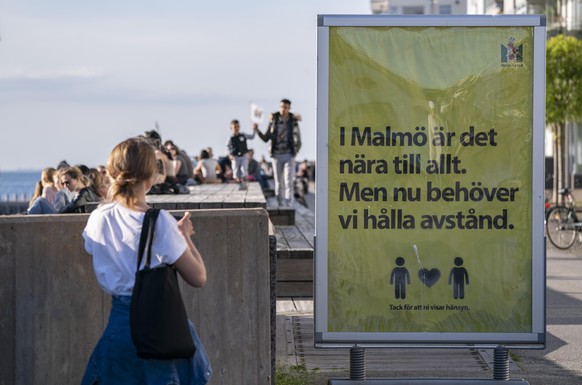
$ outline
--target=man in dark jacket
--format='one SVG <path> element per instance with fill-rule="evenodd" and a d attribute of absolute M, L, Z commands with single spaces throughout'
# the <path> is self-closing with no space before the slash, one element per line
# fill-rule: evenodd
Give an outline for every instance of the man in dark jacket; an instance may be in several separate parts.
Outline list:
<path fill-rule="evenodd" d="M 264 135 L 255 125 L 255 129 L 260 138 L 265 142 L 270 141 L 270 154 L 273 159 L 275 190 L 275 194 L 280 206 L 291 206 L 294 199 L 295 157 L 299 151 L 301 146 L 301 140 L 298 120 L 294 114 L 290 113 L 291 101 L 287 99 L 282 99 L 279 106 L 279 111 L 272 114 L 266 133 Z"/>

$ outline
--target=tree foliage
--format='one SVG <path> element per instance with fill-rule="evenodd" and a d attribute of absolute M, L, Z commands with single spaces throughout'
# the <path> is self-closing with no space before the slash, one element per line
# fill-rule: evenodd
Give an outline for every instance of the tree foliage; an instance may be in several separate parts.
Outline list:
<path fill-rule="evenodd" d="M 574 37 L 560 34 L 548 40 L 546 52 L 546 123 L 552 128 L 554 136 L 554 167 L 553 200 L 558 204 L 558 191 L 562 188 L 571 186 L 571 176 L 568 171 L 569 157 L 566 128 L 566 123 L 579 121 L 582 117 L 582 42 Z"/>
<path fill-rule="evenodd" d="M 582 119 L 582 42 L 574 37 L 570 36 L 565 36 L 560 34 L 548 40 L 546 54 L 546 122 L 551 125 L 563 126 L 567 122 L 572 122 Z"/>

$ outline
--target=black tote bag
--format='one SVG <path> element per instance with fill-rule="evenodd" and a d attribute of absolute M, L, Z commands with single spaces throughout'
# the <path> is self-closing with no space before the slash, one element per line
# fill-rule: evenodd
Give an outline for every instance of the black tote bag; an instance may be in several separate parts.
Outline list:
<path fill-rule="evenodd" d="M 138 252 L 138 261 L 137 268 L 130 306 L 130 324 L 132 340 L 136 348 L 138 357 L 146 359 L 168 359 L 189 358 L 193 356 L 196 350 L 192 337 L 185 308 L 179 288 L 176 270 L 172 266 L 164 265 L 154 268 L 150 268 L 151 260 L 151 250 L 156 220 L 159 214 L 159 209 L 149 209 L 145 215 Z M 145 250 L 146 259 L 143 269 L 139 270 Z"/>

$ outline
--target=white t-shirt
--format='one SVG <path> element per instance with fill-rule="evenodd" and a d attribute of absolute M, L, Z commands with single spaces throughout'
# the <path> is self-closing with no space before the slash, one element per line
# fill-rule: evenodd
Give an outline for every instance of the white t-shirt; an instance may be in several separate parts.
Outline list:
<path fill-rule="evenodd" d="M 145 213 L 131 210 L 117 203 L 110 203 L 98 207 L 90 216 L 83 234 L 86 251 L 93 256 L 93 264 L 97 280 L 104 291 L 113 295 L 131 295 L 133 289 L 137 264 L 137 256 L 141 231 Z M 181 255 L 186 251 L 187 245 L 178 228 L 176 220 L 168 212 L 161 210 L 156 223 L 152 248 L 151 268 L 163 264 L 174 264 Z M 145 255 L 142 260 L 142 268 L 145 261 Z"/>
<path fill-rule="evenodd" d="M 200 161 L 202 165 L 202 174 L 206 182 L 212 182 L 217 180 L 216 167 L 218 163 L 215 159 L 211 158 L 206 158 L 208 159 L 201 159 Z"/>

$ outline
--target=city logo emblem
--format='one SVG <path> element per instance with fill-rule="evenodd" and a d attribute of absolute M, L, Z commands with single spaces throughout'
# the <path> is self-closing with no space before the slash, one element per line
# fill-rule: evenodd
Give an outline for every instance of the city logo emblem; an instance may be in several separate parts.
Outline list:
<path fill-rule="evenodd" d="M 507 46 L 501 44 L 501 60 L 502 66 L 510 66 L 514 67 L 523 66 L 523 44 L 517 45 L 515 43 L 515 38 L 510 37 L 508 41 Z"/>

